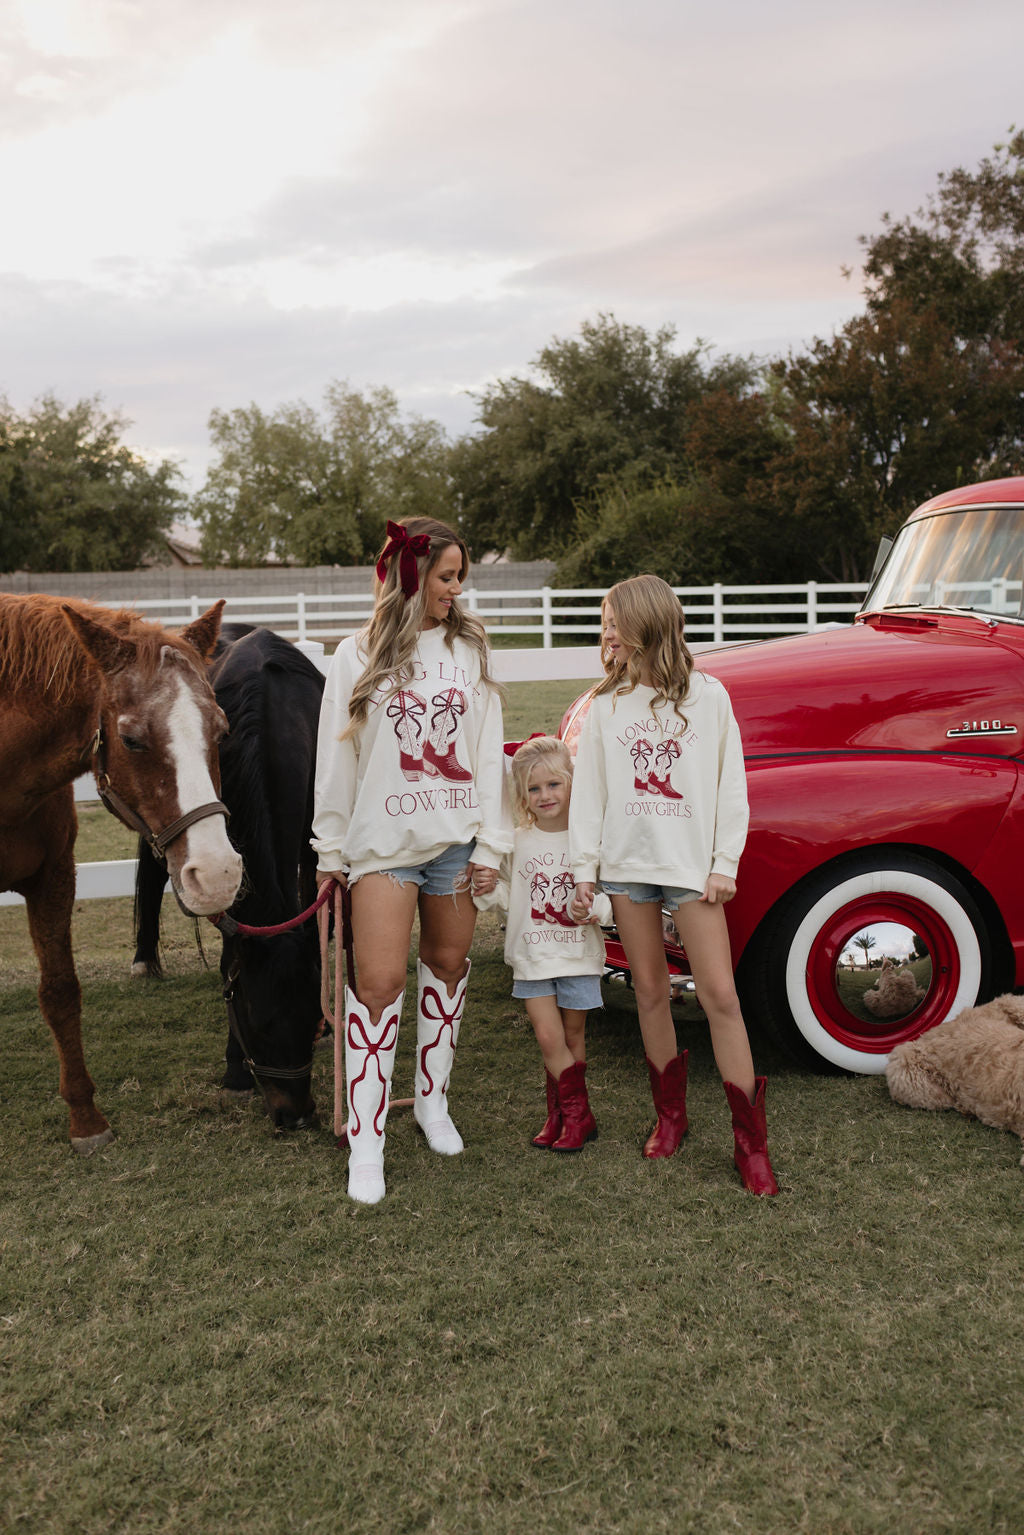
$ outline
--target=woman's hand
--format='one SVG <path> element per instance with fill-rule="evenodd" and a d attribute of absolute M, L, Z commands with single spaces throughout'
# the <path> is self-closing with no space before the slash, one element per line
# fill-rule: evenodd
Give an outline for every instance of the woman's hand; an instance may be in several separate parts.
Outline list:
<path fill-rule="evenodd" d="M 325 871 L 318 869 L 316 872 L 316 882 L 318 890 L 329 880 L 334 880 L 343 888 L 347 888 L 347 877 L 342 871 Z"/>
<path fill-rule="evenodd" d="M 736 881 L 730 877 L 713 873 L 708 877 L 701 900 L 709 904 L 725 904 L 736 895 Z"/>
<path fill-rule="evenodd" d="M 496 869 L 480 864 L 469 863 L 467 867 L 467 875 L 471 894 L 482 896 L 492 893 L 496 889 L 498 875 Z"/>
<path fill-rule="evenodd" d="M 581 882 L 576 884 L 574 895 L 570 904 L 570 914 L 577 923 L 586 923 L 591 920 L 591 916 L 596 886 L 591 882 Z"/>

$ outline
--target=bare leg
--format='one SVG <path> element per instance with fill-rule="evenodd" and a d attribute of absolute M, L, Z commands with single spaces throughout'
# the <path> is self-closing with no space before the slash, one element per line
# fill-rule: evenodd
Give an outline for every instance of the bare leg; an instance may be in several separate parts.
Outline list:
<path fill-rule="evenodd" d="M 561 1013 L 564 1031 L 565 1042 L 574 1061 L 578 1062 L 586 1060 L 585 1036 L 586 1010 L 562 1009 Z"/>
<path fill-rule="evenodd" d="M 364 875 L 352 888 L 352 927 L 359 1000 L 368 1011 L 372 1022 L 378 1022 L 383 1012 L 405 988 L 409 947 L 419 888 L 413 881 L 402 885 L 385 873 Z"/>
<path fill-rule="evenodd" d="M 436 978 L 444 982 L 450 996 L 454 995 L 456 986 L 466 973 L 466 962 L 473 939 L 477 913 L 468 890 L 457 892 L 455 896 L 419 896 L 420 933 L 419 957 L 430 969 Z"/>
<path fill-rule="evenodd" d="M 671 1012 L 667 961 L 665 955 L 660 906 L 655 902 L 635 904 L 625 895 L 612 895 L 611 900 L 615 923 L 629 962 L 641 1033 L 647 1058 L 660 1073 L 678 1054 L 674 1023 Z"/>
<path fill-rule="evenodd" d="M 752 1103 L 755 1089 L 753 1061 L 735 985 L 724 906 L 700 901 L 691 901 L 679 906 L 673 914 L 676 930 L 689 958 L 699 1001 L 708 1019 L 716 1063 L 723 1079 L 741 1089 Z"/>
<path fill-rule="evenodd" d="M 567 1043 L 562 1013 L 559 1009 L 554 995 L 525 998 L 525 1004 L 544 1062 L 545 1068 L 556 1081 L 576 1060 Z"/>

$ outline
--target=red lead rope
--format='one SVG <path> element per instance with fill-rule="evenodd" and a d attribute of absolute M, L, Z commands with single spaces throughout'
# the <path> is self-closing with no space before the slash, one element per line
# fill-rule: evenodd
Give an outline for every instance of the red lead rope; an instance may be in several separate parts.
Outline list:
<path fill-rule="evenodd" d="M 327 901 L 332 890 L 338 883 L 334 880 L 326 880 L 322 886 L 314 903 L 298 915 L 284 922 L 275 925 L 260 927 L 238 922 L 225 911 L 207 918 L 210 922 L 228 936 L 265 937 L 279 936 L 300 926 L 317 914 Z"/>

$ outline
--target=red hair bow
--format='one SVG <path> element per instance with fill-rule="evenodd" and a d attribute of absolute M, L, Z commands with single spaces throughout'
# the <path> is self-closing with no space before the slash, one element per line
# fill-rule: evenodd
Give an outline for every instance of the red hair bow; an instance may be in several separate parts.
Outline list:
<path fill-rule="evenodd" d="M 431 539 L 425 533 L 410 537 L 406 528 L 389 520 L 386 527 L 387 542 L 376 565 L 377 578 L 383 583 L 387 576 L 389 561 L 398 553 L 400 557 L 400 578 L 403 594 L 407 600 L 419 590 L 419 578 L 417 558 L 428 553 Z"/>

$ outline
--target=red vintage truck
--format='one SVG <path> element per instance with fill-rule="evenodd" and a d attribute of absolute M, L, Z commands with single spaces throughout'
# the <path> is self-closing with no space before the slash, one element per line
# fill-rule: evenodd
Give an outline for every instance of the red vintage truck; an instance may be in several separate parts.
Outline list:
<path fill-rule="evenodd" d="M 890 1050 L 981 999 L 1024 985 L 1024 531 L 1024 476 L 962 487 L 928 501 L 911 515 L 888 549 L 855 622 L 806 635 L 701 651 L 696 664 L 726 684 L 743 737 L 751 811 L 750 833 L 739 871 L 737 898 L 726 908 L 745 1017 L 811 1066 L 881 1073 Z M 581 698 L 563 720 L 563 733 L 578 727 Z"/>

